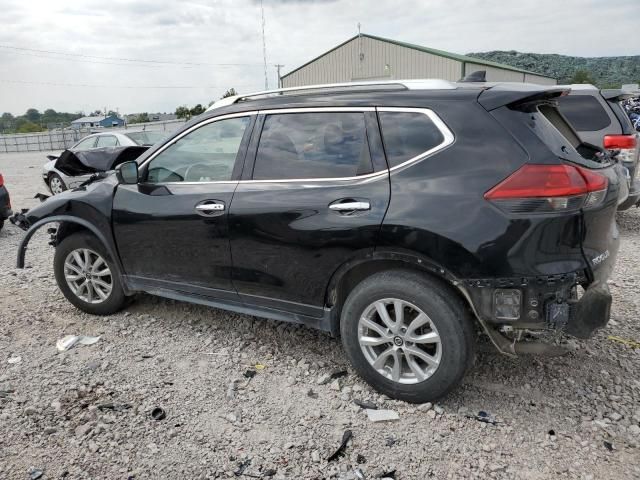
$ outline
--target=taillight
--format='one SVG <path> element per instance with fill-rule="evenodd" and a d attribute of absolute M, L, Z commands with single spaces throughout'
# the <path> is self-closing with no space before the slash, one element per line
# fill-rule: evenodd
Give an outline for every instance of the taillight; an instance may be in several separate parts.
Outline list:
<path fill-rule="evenodd" d="M 580 167 L 567 165 L 550 165 L 526 164 L 490 190 L 484 194 L 484 198 L 491 201 L 504 210 L 513 213 L 546 213 L 564 211 L 573 211 L 594 206 L 600 203 L 606 195 L 608 184 L 608 179 L 602 175 Z"/>
<path fill-rule="evenodd" d="M 605 135 L 603 141 L 603 145 L 605 149 L 612 150 L 619 150 L 617 157 L 620 160 L 627 163 L 631 163 L 635 161 L 635 155 L 637 144 L 637 139 L 635 135 Z"/>
<path fill-rule="evenodd" d="M 2 174 L 0 174 L 0 186 L 1 188 L 4 184 L 4 180 Z"/>

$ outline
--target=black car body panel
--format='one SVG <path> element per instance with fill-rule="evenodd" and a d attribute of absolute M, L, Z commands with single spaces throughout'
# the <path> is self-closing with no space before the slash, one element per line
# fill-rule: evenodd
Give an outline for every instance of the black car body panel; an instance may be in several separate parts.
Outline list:
<path fill-rule="evenodd" d="M 616 207 L 626 197 L 615 162 L 584 159 L 570 148 L 564 156 L 546 143 L 537 130 L 534 111 L 539 104 L 550 105 L 565 90 L 554 88 L 465 84 L 453 90 L 409 90 L 285 96 L 242 102 L 208 112 L 188 123 L 166 141 L 147 150 L 138 159 L 141 181 L 136 185 L 118 185 L 113 174 L 77 190 L 52 197 L 25 215 L 23 228 L 32 227 L 20 250 L 19 265 L 23 264 L 24 250 L 34 227 L 51 218 L 64 221 L 56 236 L 61 237 L 75 218 L 90 225 L 116 260 L 128 292 L 141 291 L 268 317 L 304 323 L 336 333 L 344 286 L 381 267 L 406 266 L 440 278 L 464 298 L 501 351 L 515 353 L 509 341 L 495 333 L 498 326 L 508 324 L 509 328 L 566 329 L 584 337 L 605 323 L 611 301 L 604 282 L 614 263 L 617 250 Z M 373 168 L 370 174 L 343 179 L 253 180 L 254 162 L 266 112 L 302 109 L 362 109 L 366 118 L 367 142 Z M 528 163 L 543 165 L 577 165 L 608 177 L 608 186 L 601 203 L 592 208 L 560 213 L 508 214 L 484 198 L 485 193 Z M 241 142 L 230 179 L 216 182 L 148 182 L 148 161 L 200 125 L 217 118 L 240 113 L 251 115 L 251 125 Z M 433 153 L 394 168 L 386 163 L 390 155 L 377 119 L 382 107 L 431 109 L 454 135 L 451 143 Z M 522 304 L 519 316 L 507 322 L 496 317 L 496 296 L 506 289 L 521 291 Z M 339 213 L 329 206 L 342 201 L 369 205 L 365 210 Z M 223 207 L 213 215 L 200 215 L 195 207 L 209 202 Z M 579 284 L 589 293 L 578 303 L 572 295 Z M 599 312 L 582 321 L 575 312 Z"/>

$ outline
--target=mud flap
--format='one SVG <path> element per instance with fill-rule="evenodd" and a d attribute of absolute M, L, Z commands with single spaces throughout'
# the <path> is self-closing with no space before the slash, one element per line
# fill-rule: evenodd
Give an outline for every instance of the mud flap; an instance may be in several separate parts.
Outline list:
<path fill-rule="evenodd" d="M 565 332 L 575 337 L 585 339 L 591 337 L 593 333 L 596 329 L 603 328 L 609 321 L 612 298 L 607 284 L 594 284 L 588 288 L 578 302 L 573 305 L 572 314 L 568 323 Z"/>

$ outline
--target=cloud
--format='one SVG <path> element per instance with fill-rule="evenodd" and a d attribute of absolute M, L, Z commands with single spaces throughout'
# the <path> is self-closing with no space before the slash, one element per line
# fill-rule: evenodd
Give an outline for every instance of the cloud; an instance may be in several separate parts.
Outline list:
<path fill-rule="evenodd" d="M 180 104 L 206 103 L 219 97 L 231 86 L 242 92 L 264 89 L 261 12 L 259 0 L 113 0 L 106 2 L 76 0 L 71 4 L 41 0 L 22 2 L 0 0 L 0 9 L 3 13 L 3 27 L 0 31 L 0 45 L 5 45 L 104 57 L 208 64 L 198 66 L 143 63 L 64 56 L 0 48 L 0 110 L 20 114 L 30 107 L 72 111 L 102 108 L 119 108 L 121 112 L 172 111 Z M 470 0 L 403 0 L 264 0 L 269 87 L 277 85 L 275 63 L 284 64 L 283 74 L 355 35 L 360 22 L 364 32 L 459 53 L 500 49 L 589 56 L 639 54 L 638 47 L 630 38 L 640 14 L 640 4 L 635 0 L 620 0 L 614 4 L 603 0 L 546 0 L 515 2 Z M 612 35 L 610 28 L 601 26 L 603 19 L 615 19 L 616 31 L 628 33 Z M 31 84 L 34 82 L 81 85 L 100 85 L 104 87 L 70 87 Z M 148 88 L 156 86 L 182 86 L 198 88 L 171 89 Z M 2 83 L 2 79 L 33 82 L 28 84 Z"/>

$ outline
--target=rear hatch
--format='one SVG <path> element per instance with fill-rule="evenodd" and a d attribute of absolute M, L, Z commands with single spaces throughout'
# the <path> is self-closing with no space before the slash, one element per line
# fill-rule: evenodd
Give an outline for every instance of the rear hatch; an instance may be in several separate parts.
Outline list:
<path fill-rule="evenodd" d="M 526 175 L 520 175 L 522 183 L 512 182 L 513 197 L 521 202 L 517 206 L 519 214 L 525 213 L 522 209 L 537 205 L 536 209 L 531 209 L 529 213 L 533 215 L 545 215 L 580 214 L 581 250 L 587 267 L 586 272 L 588 282 L 605 279 L 613 267 L 619 241 L 615 217 L 618 205 L 624 202 L 628 195 L 627 170 L 603 148 L 581 142 L 578 135 L 557 109 L 556 99 L 568 91 L 539 87 L 538 91 L 513 91 L 509 96 L 503 88 L 493 96 L 490 89 L 483 92 L 478 99 L 516 139 L 530 155 L 529 163 L 519 170 L 527 170 Z M 497 195 L 508 196 L 509 184 Z M 528 184 L 529 189 L 521 187 Z"/>

